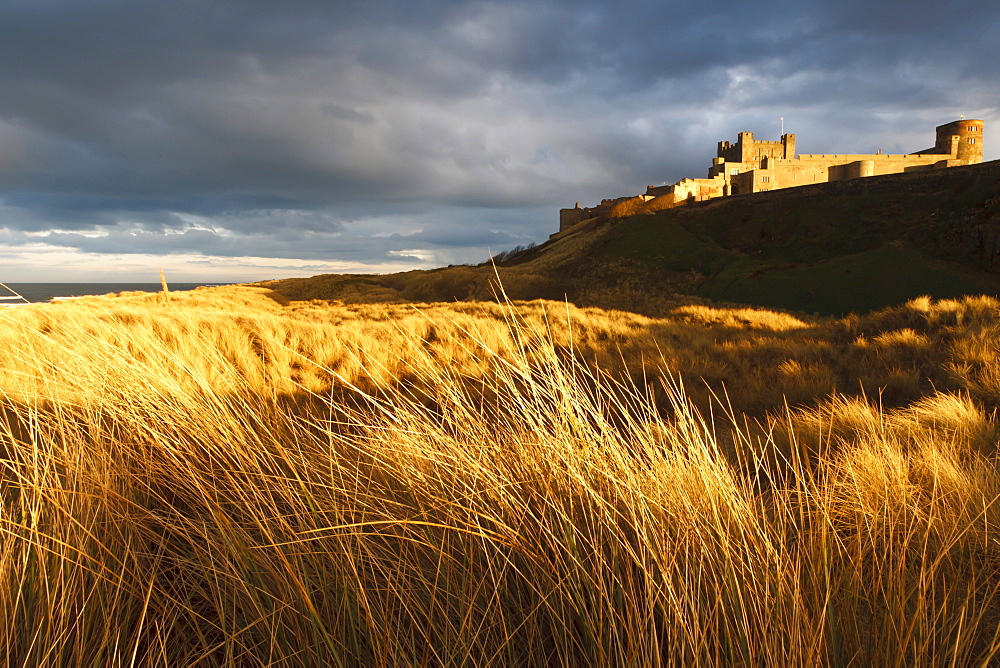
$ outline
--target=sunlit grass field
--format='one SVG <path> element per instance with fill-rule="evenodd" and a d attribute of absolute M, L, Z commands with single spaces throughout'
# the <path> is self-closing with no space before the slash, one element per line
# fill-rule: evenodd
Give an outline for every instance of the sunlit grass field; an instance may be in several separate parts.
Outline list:
<path fill-rule="evenodd" d="M 983 297 L 936 302 L 924 298 L 868 315 L 826 320 L 770 311 L 677 304 L 663 319 L 548 302 L 362 305 L 288 301 L 263 288 L 233 287 L 171 294 L 133 294 L 0 310 L 0 646 L 9 665 L 564 665 L 993 665 L 1000 655 L 1000 479 L 996 409 L 1000 403 L 1000 302 Z"/>

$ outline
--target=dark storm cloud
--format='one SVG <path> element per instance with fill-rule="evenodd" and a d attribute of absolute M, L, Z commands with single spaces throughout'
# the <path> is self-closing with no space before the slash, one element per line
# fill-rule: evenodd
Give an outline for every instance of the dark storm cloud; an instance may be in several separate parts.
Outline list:
<path fill-rule="evenodd" d="M 704 174 L 716 143 L 745 128 L 776 137 L 779 116 L 786 116 L 804 151 L 921 149 L 932 143 L 933 126 L 966 113 L 997 121 L 1000 11 L 986 2 L 766 2 L 692 6 L 688 2 L 596 1 L 475 2 L 442 0 L 228 1 L 181 0 L 169 3 L 81 0 L 70 2 L 9 2 L 0 7 L 0 223 L 8 232 L 6 243 L 21 244 L 19 234 L 53 230 L 46 243 L 94 252 L 144 253 L 200 252 L 208 255 L 346 259 L 375 263 L 412 249 L 474 254 L 541 239 L 555 227 L 555 207 L 638 191 L 646 185 Z"/>

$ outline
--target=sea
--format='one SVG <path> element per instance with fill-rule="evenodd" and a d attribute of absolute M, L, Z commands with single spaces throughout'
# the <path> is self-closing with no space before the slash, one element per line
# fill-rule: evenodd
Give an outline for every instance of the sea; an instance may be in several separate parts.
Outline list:
<path fill-rule="evenodd" d="M 0 306 L 11 306 L 27 303 L 37 303 L 70 299 L 79 297 L 131 291 L 160 292 L 162 288 L 160 283 L 3 283 L 0 287 Z M 169 283 L 168 288 L 171 292 L 192 290 L 198 287 L 224 285 L 224 283 Z M 2 286 L 9 288 L 10 292 L 4 290 Z"/>

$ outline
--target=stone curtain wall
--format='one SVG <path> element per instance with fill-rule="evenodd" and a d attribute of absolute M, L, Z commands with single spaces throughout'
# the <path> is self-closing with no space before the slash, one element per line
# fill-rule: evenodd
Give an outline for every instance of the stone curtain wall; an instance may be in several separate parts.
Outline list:
<path fill-rule="evenodd" d="M 981 163 L 983 159 L 983 139 L 984 121 L 977 119 L 962 119 L 936 127 L 936 146 L 913 154 L 809 154 L 796 156 L 796 134 L 784 134 L 779 141 L 755 140 L 753 132 L 740 132 L 736 144 L 721 140 L 707 179 L 684 179 L 672 185 L 649 186 L 645 194 L 638 197 L 648 201 L 654 198 L 675 205 L 719 197 L 797 187 L 829 182 Z M 611 214 L 618 203 L 636 198 L 627 197 L 604 201 L 598 207 L 560 210 L 560 234 L 587 219 Z"/>

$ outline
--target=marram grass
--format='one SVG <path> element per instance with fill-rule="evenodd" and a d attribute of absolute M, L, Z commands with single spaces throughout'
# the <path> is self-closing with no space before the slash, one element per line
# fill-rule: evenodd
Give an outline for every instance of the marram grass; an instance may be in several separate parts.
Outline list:
<path fill-rule="evenodd" d="M 232 297 L 98 300 L 56 308 L 26 307 L 3 317 L 3 400 L 0 436 L 0 645 L 10 665 L 992 665 L 1000 653 L 1000 494 L 990 370 L 999 316 L 995 302 L 917 303 L 861 319 L 806 324 L 779 314 L 688 310 L 665 322 L 550 305 L 455 305 L 391 311 L 318 304 L 281 306 Z M 773 374 L 771 409 L 746 415 L 765 400 L 764 382 L 739 375 L 755 369 Z M 692 404 L 701 377 L 718 380 L 718 402 Z M 867 390 L 895 377 L 899 399 L 889 407 Z M 801 400 L 780 409 L 784 388 Z"/>

